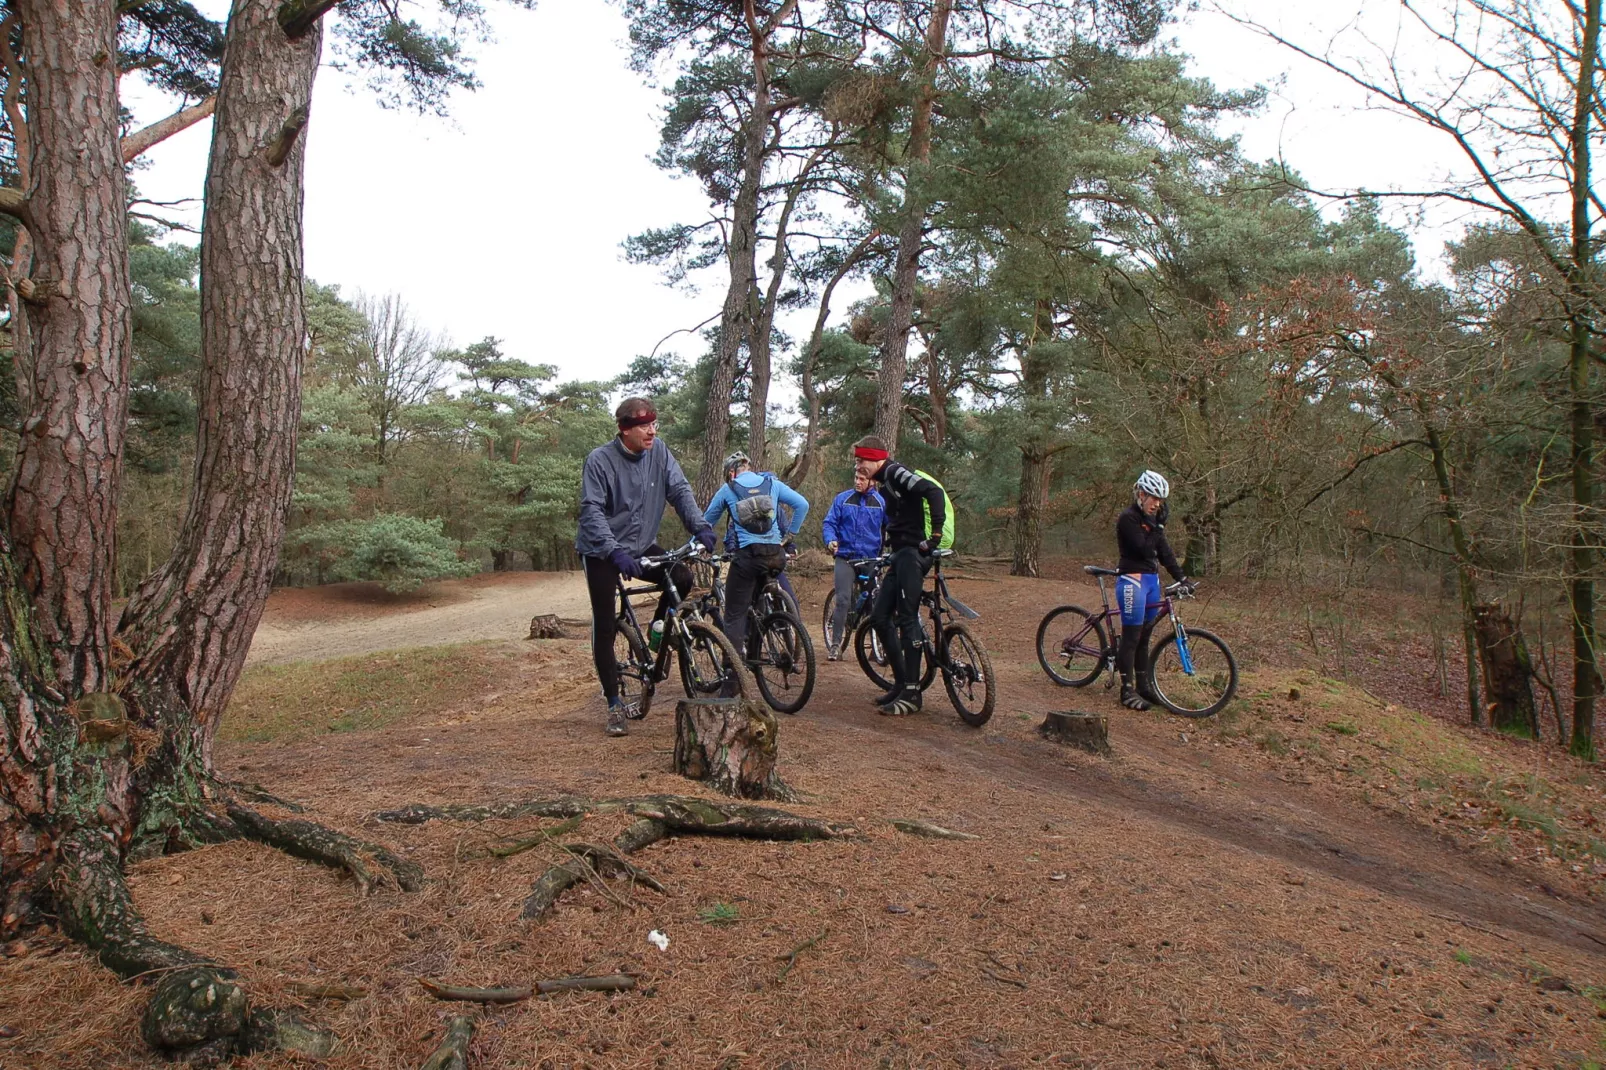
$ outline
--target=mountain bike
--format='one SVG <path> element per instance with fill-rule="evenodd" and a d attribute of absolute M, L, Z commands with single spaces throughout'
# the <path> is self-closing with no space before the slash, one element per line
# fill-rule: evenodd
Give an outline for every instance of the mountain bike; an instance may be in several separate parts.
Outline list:
<path fill-rule="evenodd" d="M 667 679 L 672 654 L 678 663 L 682 684 L 688 699 L 718 695 L 731 684 L 744 700 L 748 694 L 736 651 L 722 631 L 698 615 L 693 604 L 687 603 L 673 580 L 672 566 L 704 552 L 695 538 L 680 548 L 661 555 L 641 558 L 643 568 L 662 567 L 665 575 L 661 583 L 629 587 L 621 574 L 618 585 L 620 610 L 616 619 L 615 657 L 618 663 L 619 697 L 645 717 L 658 684 Z M 668 603 L 656 651 L 650 648 L 629 601 L 633 596 L 650 594 L 655 596 L 668 593 Z"/>
<path fill-rule="evenodd" d="M 1227 643 L 1206 629 L 1185 627 L 1179 612 L 1180 602 L 1193 596 L 1191 585 L 1176 583 L 1165 588 L 1159 611 L 1170 620 L 1171 630 L 1153 643 L 1138 669 L 1157 703 L 1173 714 L 1200 719 L 1220 712 L 1234 696 L 1238 682 L 1238 665 Z M 1113 605 L 1104 579 L 1119 575 L 1118 570 L 1089 565 L 1083 571 L 1098 580 L 1103 608 L 1097 615 L 1073 604 L 1053 608 L 1039 624 L 1036 641 L 1038 660 L 1051 680 L 1062 686 L 1084 688 L 1108 670 L 1107 688 L 1115 683 L 1119 609 Z"/>
<path fill-rule="evenodd" d="M 986 723 L 993 714 L 996 701 L 995 679 L 989 656 L 980 641 L 963 621 L 949 619 L 951 614 L 975 621 L 981 615 L 952 596 L 942 573 L 942 561 L 955 553 L 951 550 L 937 550 L 933 555 L 931 589 L 922 591 L 920 605 L 930 620 L 921 622 L 923 672 L 918 686 L 925 692 L 940 670 L 948 694 L 962 721 L 975 727 Z M 884 660 L 878 664 L 872 654 L 876 638 L 875 629 L 867 613 L 853 634 L 857 660 L 868 678 L 884 689 L 890 689 L 894 682 Z"/>
<path fill-rule="evenodd" d="M 816 676 L 816 662 L 812 642 L 801 619 L 787 607 L 793 604 L 775 576 L 759 586 L 748 612 L 747 642 L 743 662 L 752 673 L 765 702 L 777 712 L 793 714 L 801 710 L 811 696 Z M 707 593 L 696 603 L 698 612 L 705 620 L 724 620 L 724 586 L 720 567 L 729 562 L 732 555 L 719 554 L 711 557 L 712 579 Z"/>
<path fill-rule="evenodd" d="M 856 571 L 851 605 L 845 619 L 841 635 L 832 635 L 832 625 L 836 603 L 836 592 L 834 588 L 827 594 L 822 615 L 822 634 L 829 645 L 838 644 L 839 655 L 846 638 L 855 634 L 860 622 L 867 618 L 879 588 L 880 573 L 888 561 L 886 556 L 851 559 L 849 563 Z M 888 664 L 879 634 L 872 629 L 870 637 L 871 649 L 869 653 L 870 660 L 876 665 L 883 668 Z"/>

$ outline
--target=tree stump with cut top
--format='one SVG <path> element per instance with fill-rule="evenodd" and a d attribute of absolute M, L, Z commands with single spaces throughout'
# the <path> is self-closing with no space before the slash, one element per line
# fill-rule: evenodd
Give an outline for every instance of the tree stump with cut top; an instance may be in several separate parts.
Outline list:
<path fill-rule="evenodd" d="M 778 725 L 773 715 L 765 705 L 740 698 L 681 699 L 676 706 L 675 772 L 705 783 L 724 794 L 747 799 L 793 799 L 793 794 L 774 769 L 778 753 Z"/>
<path fill-rule="evenodd" d="M 1108 719 L 1106 715 L 1077 711 L 1049 711 L 1038 731 L 1043 737 L 1052 741 L 1071 745 L 1098 755 L 1107 755 L 1111 752 L 1108 740 Z"/>
<path fill-rule="evenodd" d="M 555 614 L 542 614 L 532 617 L 528 639 L 560 639 L 567 638 L 567 633 L 564 628 L 562 620 Z"/>

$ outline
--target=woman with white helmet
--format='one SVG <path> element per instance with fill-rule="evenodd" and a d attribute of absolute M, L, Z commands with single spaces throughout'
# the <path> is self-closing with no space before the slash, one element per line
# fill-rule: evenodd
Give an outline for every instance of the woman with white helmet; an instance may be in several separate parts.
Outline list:
<path fill-rule="evenodd" d="M 1120 514 L 1116 527 L 1119 556 L 1116 594 L 1123 624 L 1117 657 L 1122 705 L 1137 710 L 1148 709 L 1153 698 L 1142 693 L 1146 688 L 1134 687 L 1134 665 L 1138 651 L 1147 646 L 1148 637 L 1158 613 L 1161 596 L 1158 572 L 1161 563 L 1178 582 L 1187 581 L 1163 533 L 1170 487 L 1164 476 L 1153 470 L 1145 470 L 1133 485 L 1134 503 Z"/>

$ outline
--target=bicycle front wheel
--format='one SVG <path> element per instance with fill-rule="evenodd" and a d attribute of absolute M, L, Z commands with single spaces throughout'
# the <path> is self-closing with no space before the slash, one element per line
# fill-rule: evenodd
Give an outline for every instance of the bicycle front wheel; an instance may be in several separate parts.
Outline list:
<path fill-rule="evenodd" d="M 645 693 L 653 661 L 637 624 L 620 614 L 615 620 L 616 630 L 613 647 L 617 668 L 616 679 L 618 694 L 623 702 L 640 707 Z"/>
<path fill-rule="evenodd" d="M 894 681 L 880 637 L 868 616 L 861 621 L 854 634 L 854 648 L 859 665 L 869 679 L 883 689 L 890 689 Z"/>
<path fill-rule="evenodd" d="M 979 726 L 987 722 L 993 714 L 996 701 L 996 691 L 990 658 L 979 640 L 965 624 L 956 622 L 946 626 L 943 631 L 940 661 L 945 688 L 962 721 L 969 726 Z"/>
<path fill-rule="evenodd" d="M 760 693 L 768 705 L 777 712 L 791 714 L 798 712 L 807 703 L 815 683 L 816 666 L 813 644 L 804 627 L 790 613 L 778 612 L 766 615 L 750 639 L 750 656 L 748 660 Z"/>
<path fill-rule="evenodd" d="M 1110 644 L 1103 618 L 1075 605 L 1065 605 L 1053 609 L 1044 617 L 1037 630 L 1036 647 L 1040 664 L 1051 680 L 1061 686 L 1082 688 L 1097 679 L 1104 667 Z"/>
<path fill-rule="evenodd" d="M 690 644 L 676 651 L 685 694 L 692 699 L 716 696 L 733 688 L 743 700 L 750 699 L 744 674 L 740 670 L 741 663 L 733 646 L 722 631 L 703 620 L 692 620 L 684 622 L 690 637 Z"/>
<path fill-rule="evenodd" d="M 1235 658 L 1226 643 L 1210 631 L 1189 628 L 1180 633 L 1174 630 L 1157 641 L 1149 652 L 1146 669 L 1153 695 L 1163 707 L 1172 713 L 1191 718 L 1203 718 L 1219 713 L 1234 696 L 1238 681 L 1238 669 Z"/>

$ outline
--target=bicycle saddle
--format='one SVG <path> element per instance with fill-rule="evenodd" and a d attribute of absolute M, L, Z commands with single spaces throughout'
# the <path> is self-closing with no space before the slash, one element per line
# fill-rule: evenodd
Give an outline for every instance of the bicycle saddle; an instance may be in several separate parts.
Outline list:
<path fill-rule="evenodd" d="M 1115 576 L 1119 575 L 1119 570 L 1092 565 L 1084 565 L 1084 573 L 1093 576 Z"/>

